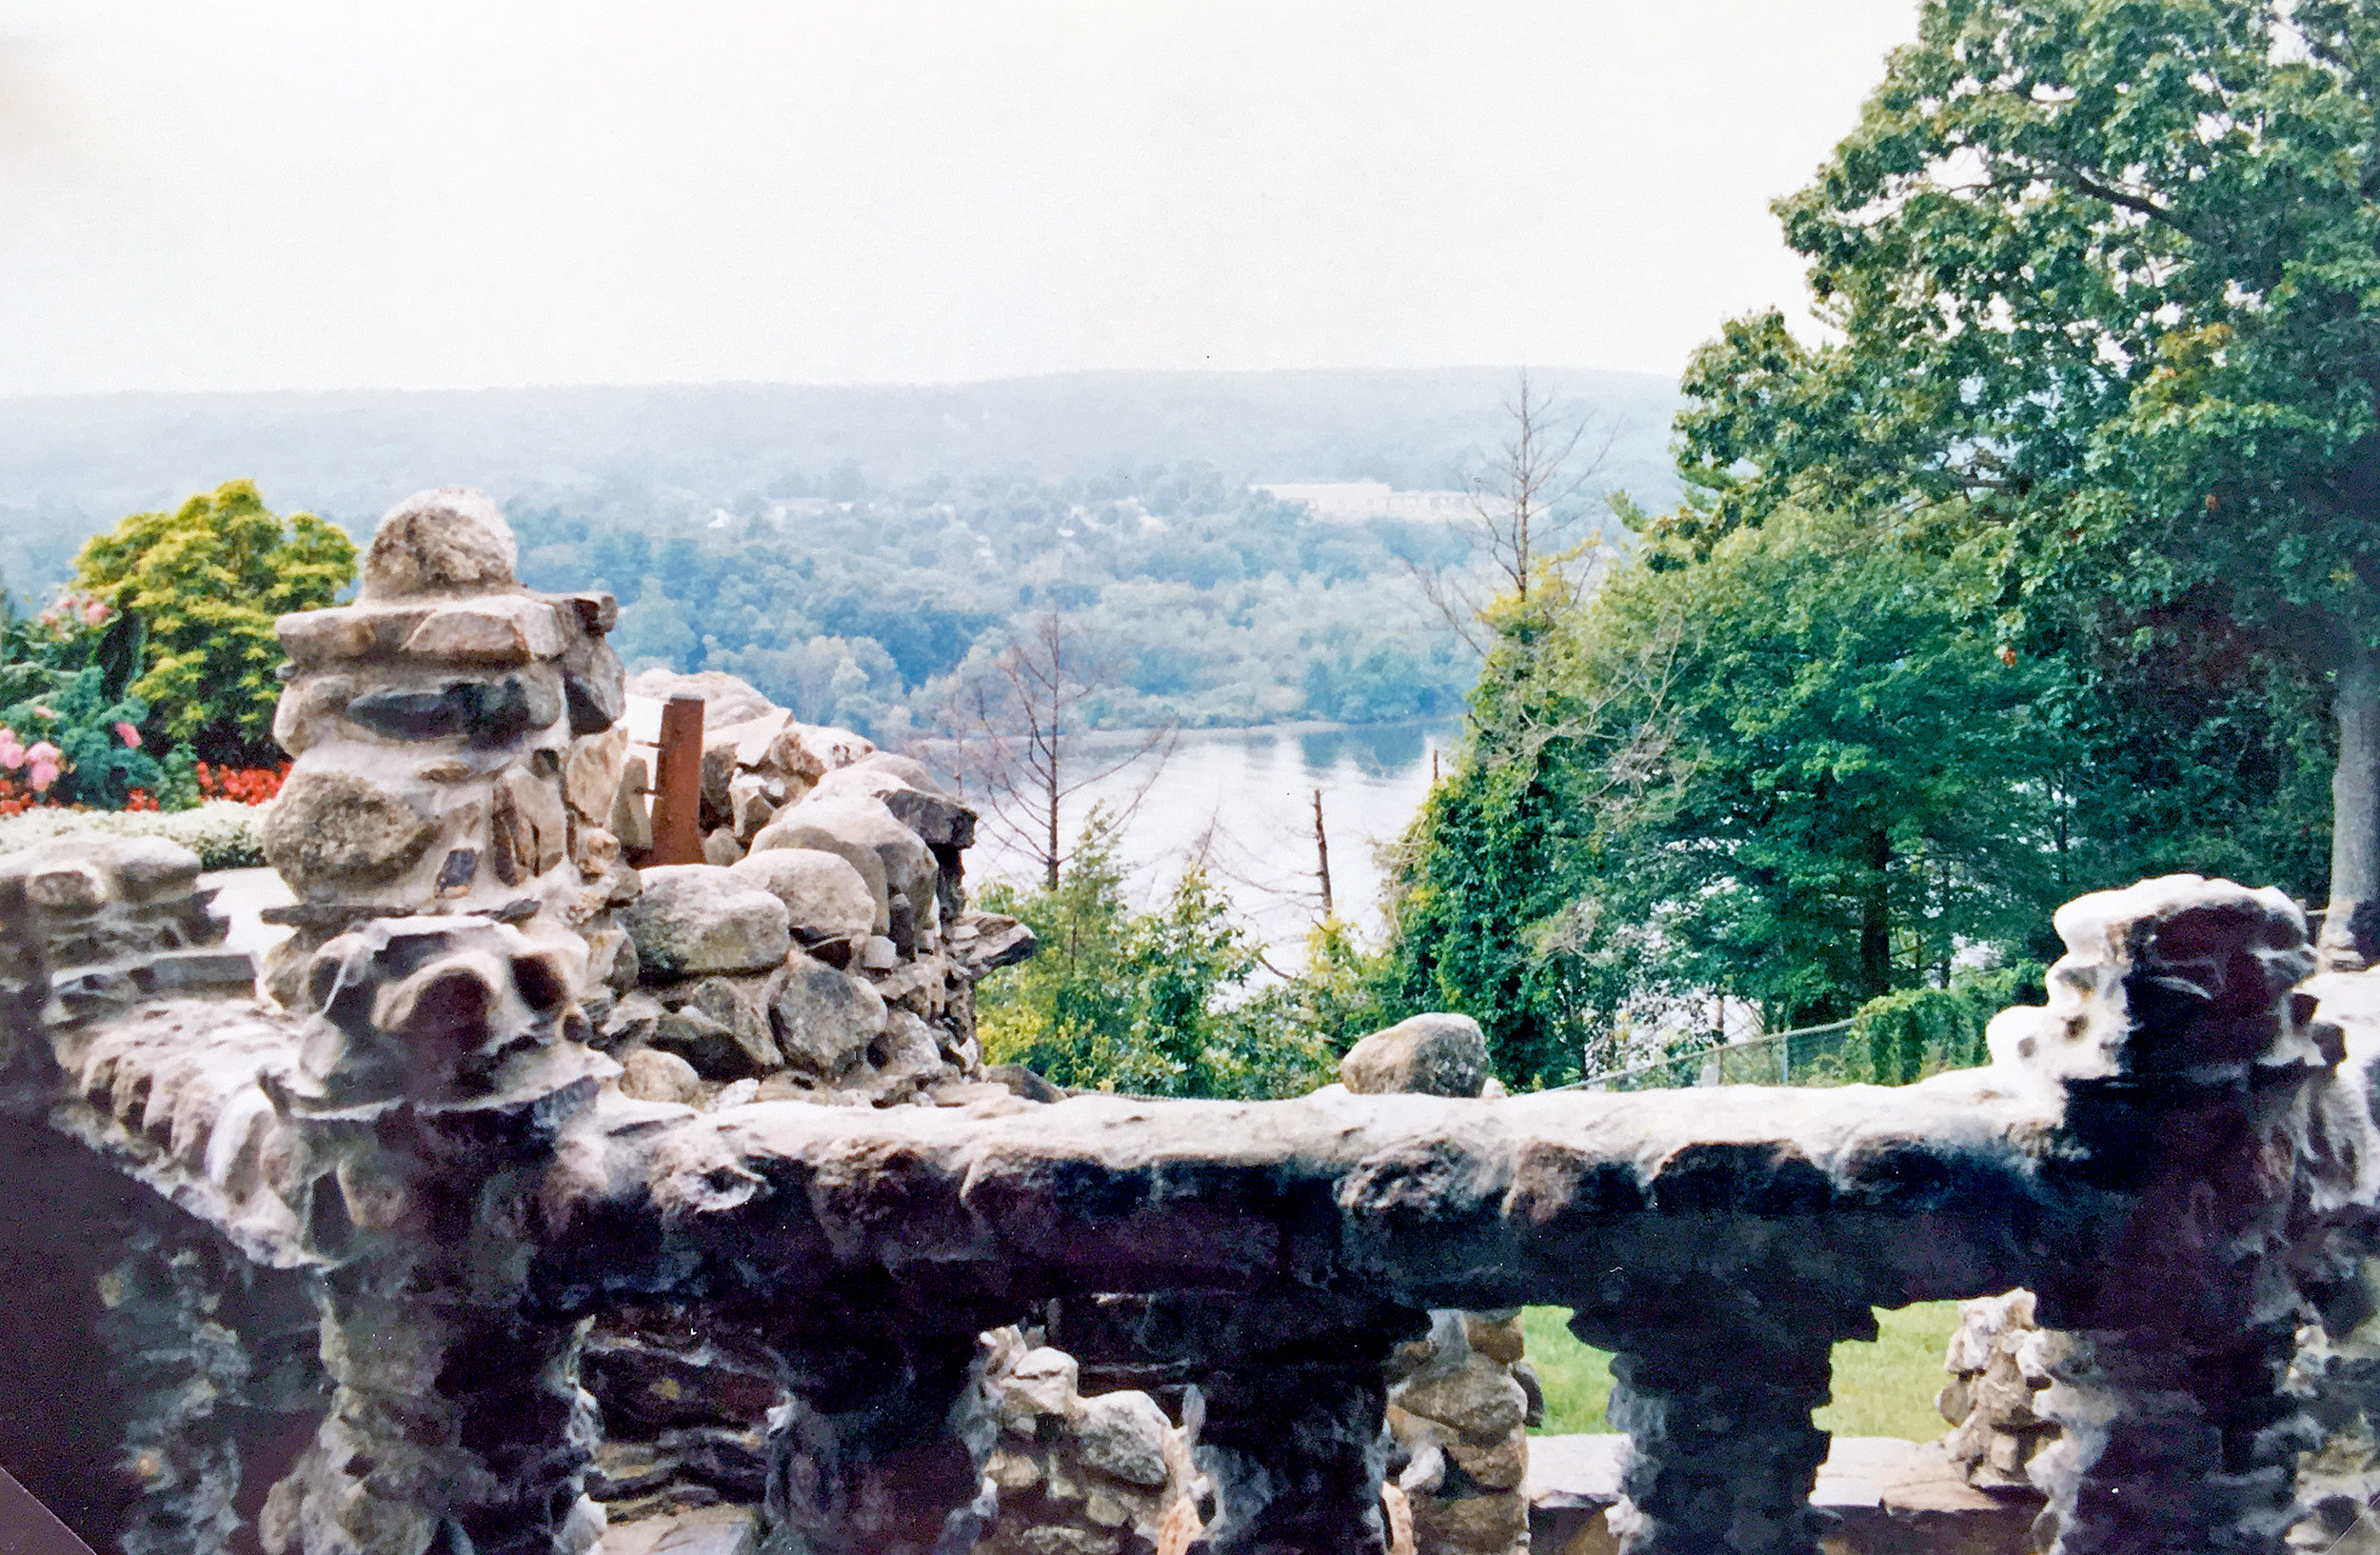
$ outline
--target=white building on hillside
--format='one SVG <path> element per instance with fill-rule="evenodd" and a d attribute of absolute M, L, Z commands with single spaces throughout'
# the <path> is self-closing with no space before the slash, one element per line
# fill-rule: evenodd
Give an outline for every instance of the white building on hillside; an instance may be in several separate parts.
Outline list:
<path fill-rule="evenodd" d="M 1261 484 L 1253 488 L 1282 501 L 1302 504 L 1319 519 L 1347 522 L 1384 518 L 1438 522 L 1458 521 L 1472 516 L 1475 509 L 1469 493 L 1450 490 L 1396 490 L 1381 481 Z"/>

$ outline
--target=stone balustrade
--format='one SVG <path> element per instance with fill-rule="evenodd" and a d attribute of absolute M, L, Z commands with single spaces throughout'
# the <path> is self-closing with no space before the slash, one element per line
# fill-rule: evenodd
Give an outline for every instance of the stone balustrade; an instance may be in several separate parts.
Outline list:
<path fill-rule="evenodd" d="M 1989 1066 L 1904 1087 L 1520 1095 L 1324 1092 L 1275 1104 L 1032 1097 L 985 1074 L 973 1044 L 971 981 L 1022 945 L 962 907 L 956 867 L 971 821 L 922 773 L 847 750 L 793 779 L 764 827 L 732 789 L 750 857 L 639 879 L 607 828 L 631 780 L 602 600 L 526 594 L 485 499 L 441 494 L 401 508 L 373 545 L 363 606 L 289 622 L 292 787 L 270 830 L 301 894 L 293 938 L 252 989 L 228 974 L 191 865 L 147 847 L 67 845 L 0 860 L 0 1067 L 8 1129 L 104 1164 L 315 1303 L 327 1405 L 308 1441 L 209 1505 L 250 1505 L 268 1547 L 321 1555 L 642 1550 L 629 1512 L 754 1488 L 770 1551 L 1135 1551 L 1187 1533 L 1215 1553 L 1384 1550 L 1388 1399 L 1446 1315 L 1551 1304 L 1615 1358 L 1612 1417 L 1634 1440 L 1611 1524 L 1630 1552 L 1808 1555 L 1824 1530 L 1810 1505 L 1833 1344 L 1874 1334 L 1874 1308 L 2026 1288 L 2043 1330 L 2042 1535 L 2064 1555 L 2281 1548 L 2300 1515 L 2299 1459 L 2324 1436 L 2291 1368 L 2324 1325 L 2341 1340 L 2370 1314 L 2361 1265 L 2380 1218 L 2380 1142 L 2370 1118 L 2380 981 L 2314 971 L 2302 914 L 2278 893 L 2179 875 L 2069 904 L 2047 1006 L 1994 1020 Z M 684 1378 L 714 1393 L 680 1414 L 625 1396 Z M 605 1417 L 640 1418 L 633 1452 L 605 1454 Z M 1490 1490 L 1495 1432 L 1460 1444 Z M 1492 1315 L 1463 1344 L 1502 1359 Z M 1464 1517 L 1514 1519 L 1487 1496 Z"/>

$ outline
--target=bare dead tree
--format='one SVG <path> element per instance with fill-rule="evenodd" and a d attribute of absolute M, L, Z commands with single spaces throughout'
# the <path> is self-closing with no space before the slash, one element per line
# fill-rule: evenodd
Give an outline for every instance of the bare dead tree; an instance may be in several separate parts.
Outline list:
<path fill-rule="evenodd" d="M 1326 920 L 1334 913 L 1333 890 L 1321 789 L 1317 787 L 1313 791 L 1314 836 L 1318 858 L 1317 871 L 1321 912 Z"/>
<path fill-rule="evenodd" d="M 1504 404 L 1506 433 L 1479 470 L 1466 482 L 1470 511 L 1468 523 L 1485 557 L 1489 590 L 1439 570 L 1416 566 L 1412 568 L 1427 600 L 1472 647 L 1485 652 L 1480 625 L 1494 598 L 1507 594 L 1527 607 L 1533 592 L 1550 583 L 1574 592 L 1585 580 L 1571 575 L 1572 565 L 1584 561 L 1591 571 L 1601 565 L 1609 548 L 1577 534 L 1582 519 L 1580 499 L 1604 469 L 1618 430 L 1586 412 L 1564 412 L 1523 369 Z"/>
<path fill-rule="evenodd" d="M 965 678 L 944 710 L 942 721 L 952 741 L 952 757 L 984 805 L 982 824 L 1008 845 L 1037 860 L 1045 887 L 1055 888 L 1067 854 L 1063 813 L 1073 797 L 1153 755 L 1158 759 L 1112 813 L 1121 824 L 1137 809 L 1172 749 L 1177 728 L 1172 723 L 1094 748 L 1086 742 L 1085 704 L 1121 682 L 1115 662 L 1080 625 L 1053 608 L 1031 619 L 984 671 Z"/>

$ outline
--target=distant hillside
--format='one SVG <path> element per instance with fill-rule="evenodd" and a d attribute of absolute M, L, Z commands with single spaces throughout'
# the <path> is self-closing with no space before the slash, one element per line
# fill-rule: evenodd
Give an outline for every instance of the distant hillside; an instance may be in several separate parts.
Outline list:
<path fill-rule="evenodd" d="M 1085 478 L 1201 462 L 1228 482 L 1382 480 L 1399 488 L 1448 488 L 1496 434 L 1512 370 L 1486 368 L 1418 371 L 1077 374 L 954 386 L 710 386 L 192 395 L 140 394 L 0 399 L 0 566 L 22 587 L 53 577 L 80 538 L 122 516 L 240 476 L 253 477 L 276 509 L 309 508 L 362 529 L 404 494 L 438 483 L 477 484 L 506 501 L 650 522 L 746 508 L 759 498 L 883 493 L 936 477 Z M 1607 466 L 1611 482 L 1656 503 L 1675 488 L 1665 452 L 1675 387 L 1655 375 L 1547 369 L 1538 382 L 1591 410 L 1619 434 Z"/>

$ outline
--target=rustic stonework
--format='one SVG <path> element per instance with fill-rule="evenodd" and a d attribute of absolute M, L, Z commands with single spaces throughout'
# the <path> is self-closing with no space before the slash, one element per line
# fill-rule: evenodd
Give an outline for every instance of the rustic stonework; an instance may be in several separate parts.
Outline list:
<path fill-rule="evenodd" d="M 301 896 L 265 976 L 224 951 L 187 854 L 79 841 L 0 861 L 0 1094 L 12 1138 L 69 1143 L 257 1266 L 308 1283 L 328 1401 L 300 1463 L 277 1478 L 257 1521 L 269 1546 L 319 1555 L 659 1550 L 699 1537 L 734 1550 L 942 1554 L 1045 1528 L 1137 1542 L 1155 1511 L 1093 1475 L 1149 1491 L 1215 1552 L 1384 1550 L 1406 1513 L 1418 1538 L 1485 1550 L 1506 1539 L 1523 1444 L 1505 1309 L 1543 1302 L 1616 1356 L 1613 1415 L 1634 1438 L 1609 1524 L 1637 1555 L 1811 1555 L 1830 1345 L 1869 1331 L 1873 1307 L 2031 1290 L 2044 1349 L 2016 1367 L 2043 1434 L 2021 1466 L 2046 1497 L 2041 1531 L 2063 1553 L 2282 1549 L 2328 1517 L 2353 1532 L 2370 1425 L 2366 1264 L 2380 1240 L 2380 1142 L 2370 1101 L 2380 1051 L 2380 980 L 2312 971 L 2302 915 L 2279 895 L 2181 875 L 2070 904 L 2048 1006 L 1993 1023 L 1990 1065 L 1901 1087 L 1531 1095 L 1324 1092 L 1263 1105 L 1066 1097 L 980 1067 L 971 985 L 1031 948 L 1021 927 L 963 910 L 964 807 L 898 759 L 748 706 L 734 742 L 716 742 L 723 858 L 651 896 L 612 849 L 640 815 L 639 708 L 604 645 L 608 601 L 522 589 L 492 504 L 441 491 L 401 508 L 373 544 L 358 605 L 286 620 L 293 799 L 273 824 Z M 1080 1368 L 1030 1454 L 1040 1485 L 1082 1485 L 1081 1515 L 1003 1525 L 962 1402 L 1040 1386 L 1023 1356 L 1045 1348 Z M 170 1410 L 153 1429 L 193 1527 L 255 1488 Z M 1438 1333 L 1396 1405 L 1460 1496 L 1382 1496 L 1398 1347 Z M 768 868 L 745 868 L 772 839 L 843 862 L 832 913 Z M 1149 1411 L 1095 1401 L 1130 1390 L 1182 1423 L 1187 1465 L 1146 1485 Z M 987 1370 L 980 1336 L 1012 1327 L 1044 1339 Z M 748 897 L 758 931 L 708 931 Z M 1416 1047 L 1382 1073 L 1438 1073 Z"/>

